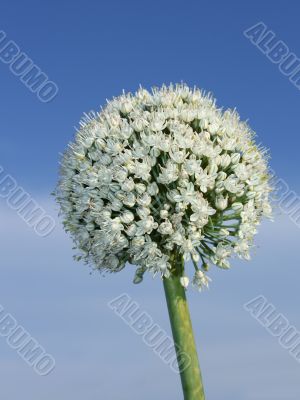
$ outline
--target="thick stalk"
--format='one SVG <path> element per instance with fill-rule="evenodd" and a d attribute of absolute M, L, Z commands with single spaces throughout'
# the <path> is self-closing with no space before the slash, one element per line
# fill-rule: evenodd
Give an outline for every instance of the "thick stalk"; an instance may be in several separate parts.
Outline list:
<path fill-rule="evenodd" d="M 180 278 L 184 267 L 184 262 L 182 257 L 174 254 L 171 259 L 172 265 L 172 269 L 171 276 L 163 280 L 170 321 L 176 350 L 178 364 L 184 396 L 184 400 L 204 400 L 205 398 L 196 347 L 192 327 L 189 310 L 186 298 L 185 291 L 180 282 Z"/>

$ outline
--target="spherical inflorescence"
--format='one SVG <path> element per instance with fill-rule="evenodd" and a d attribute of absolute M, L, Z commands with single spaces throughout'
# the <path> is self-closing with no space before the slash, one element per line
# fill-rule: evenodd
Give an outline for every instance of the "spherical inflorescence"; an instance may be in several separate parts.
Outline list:
<path fill-rule="evenodd" d="M 226 269 L 230 267 L 229 259 L 233 254 L 249 260 L 249 251 L 262 216 L 271 217 L 269 176 L 265 150 L 258 147 L 254 141 L 254 134 L 245 122 L 241 122 L 237 113 L 230 110 L 224 112 L 216 107 L 214 99 L 199 90 L 180 85 L 152 89 L 151 93 L 141 88 L 133 95 L 125 93 L 109 102 L 101 112 L 86 114 L 74 139 L 62 160 L 61 177 L 56 191 L 56 195 L 64 220 L 65 229 L 70 232 L 82 258 L 89 264 L 100 270 L 115 272 L 120 270 L 127 262 L 137 266 L 135 282 L 139 282 L 146 270 L 167 277 L 170 273 L 169 255 L 176 251 L 184 256 L 185 261 L 191 259 L 196 269 L 193 282 L 199 289 L 208 285 L 209 278 L 204 274 L 212 263 Z M 188 283 L 188 278 L 184 275 L 181 280 L 185 287 Z"/>

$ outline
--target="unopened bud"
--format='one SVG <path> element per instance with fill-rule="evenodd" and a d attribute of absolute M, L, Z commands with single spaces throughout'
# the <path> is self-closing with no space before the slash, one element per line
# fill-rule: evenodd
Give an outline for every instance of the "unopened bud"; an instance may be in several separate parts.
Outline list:
<path fill-rule="evenodd" d="M 239 212 L 243 210 L 243 204 L 239 202 L 236 202 L 232 204 L 232 209 L 235 211 Z"/>
<path fill-rule="evenodd" d="M 189 278 L 186 276 L 184 276 L 180 278 L 180 282 L 182 286 L 186 289 L 188 287 L 189 283 Z"/>

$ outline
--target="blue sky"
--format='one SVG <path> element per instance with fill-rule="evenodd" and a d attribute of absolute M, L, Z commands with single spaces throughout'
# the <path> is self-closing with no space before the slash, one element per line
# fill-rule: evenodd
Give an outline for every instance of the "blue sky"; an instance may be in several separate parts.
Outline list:
<path fill-rule="evenodd" d="M 99 108 L 108 99 L 124 90 L 133 92 L 140 84 L 148 88 L 153 85 L 183 81 L 213 92 L 220 106 L 236 108 L 258 134 L 258 140 L 270 149 L 272 169 L 298 194 L 300 189 L 298 176 L 299 166 L 300 92 L 278 68 L 243 35 L 243 31 L 261 21 L 300 58 L 298 5 L 296 1 L 283 2 L 193 1 L 166 0 L 147 2 L 131 0 L 91 1 L 55 1 L 47 2 L 2 0 L 0 7 L 0 29 L 26 53 L 59 88 L 58 94 L 50 103 L 43 103 L 12 74 L 7 64 L 0 63 L 1 138 L 0 165 L 56 219 L 57 209 L 49 195 L 57 180 L 59 155 L 73 136 L 83 112 Z M 89 275 L 88 269 L 72 260 L 72 244 L 58 223 L 53 232 L 46 238 L 38 237 L 2 199 L 0 204 L 1 226 L 0 258 L 1 262 L 0 302 L 56 359 L 56 370 L 48 377 L 38 377 L 0 337 L 0 369 L 2 398 L 35 400 L 70 399 L 162 399 L 166 398 L 181 399 L 179 378 L 107 307 L 107 302 L 125 291 L 165 329 L 170 330 L 160 279 L 149 279 L 139 286 L 131 285 L 132 271 L 130 266 L 118 275 L 102 278 L 97 275 Z M 208 399 L 279 400 L 297 400 L 300 395 L 299 378 L 300 366 L 259 323 L 243 310 L 243 303 L 262 293 L 300 330 L 300 323 L 297 300 L 299 291 L 299 230 L 284 213 L 278 211 L 274 222 L 262 225 L 255 254 L 251 263 L 237 262 L 231 272 L 215 271 L 210 291 L 201 294 L 191 291 L 189 298 Z"/>

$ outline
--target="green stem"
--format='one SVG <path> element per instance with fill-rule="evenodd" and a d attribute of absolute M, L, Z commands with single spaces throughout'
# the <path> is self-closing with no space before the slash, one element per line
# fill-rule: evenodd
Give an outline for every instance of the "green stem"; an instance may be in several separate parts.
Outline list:
<path fill-rule="evenodd" d="M 182 276 L 184 265 L 183 257 L 175 254 L 171 258 L 172 267 L 171 276 L 163 279 L 166 298 L 170 320 L 177 356 L 178 365 L 184 396 L 184 400 L 205 400 L 204 392 L 193 331 L 185 291 L 180 282 L 180 277 Z"/>

